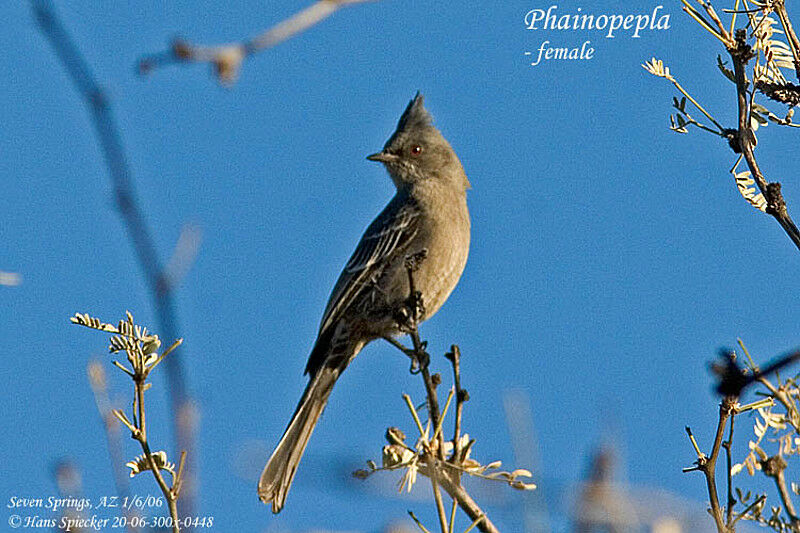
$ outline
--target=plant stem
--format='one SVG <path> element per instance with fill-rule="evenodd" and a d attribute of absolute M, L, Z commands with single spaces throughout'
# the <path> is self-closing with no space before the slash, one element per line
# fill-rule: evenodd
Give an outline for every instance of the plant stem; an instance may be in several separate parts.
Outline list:
<path fill-rule="evenodd" d="M 430 465 L 430 476 L 432 488 L 441 530 L 442 533 L 448 533 L 448 528 L 447 519 L 442 498 L 441 492 L 439 488 L 438 477 L 438 466 L 436 458 L 432 454 L 428 458 Z"/>
<path fill-rule="evenodd" d="M 138 420 L 137 432 L 135 437 L 139 442 L 153 474 L 159 487 L 168 503 L 169 510 L 173 525 L 172 529 L 173 533 L 180 533 L 179 521 L 177 507 L 177 497 L 173 490 L 167 485 L 155 460 L 151 451 L 147 440 L 145 416 L 144 395 L 144 374 L 137 374 L 134 378 L 135 392 L 137 400 Z M 182 456 L 182 464 L 184 460 Z"/>

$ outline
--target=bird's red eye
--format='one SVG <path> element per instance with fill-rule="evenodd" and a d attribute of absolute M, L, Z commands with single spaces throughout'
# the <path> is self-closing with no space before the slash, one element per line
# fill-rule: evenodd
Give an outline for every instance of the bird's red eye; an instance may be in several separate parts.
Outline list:
<path fill-rule="evenodd" d="M 419 145 L 414 145 L 410 150 L 411 155 L 416 156 L 418 156 L 422 151 L 422 147 Z"/>

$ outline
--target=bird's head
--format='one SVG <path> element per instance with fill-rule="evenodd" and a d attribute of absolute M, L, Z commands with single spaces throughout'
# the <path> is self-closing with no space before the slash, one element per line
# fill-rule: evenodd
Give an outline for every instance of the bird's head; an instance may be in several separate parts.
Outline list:
<path fill-rule="evenodd" d="M 424 106 L 424 97 L 418 92 L 408 105 L 398 123 L 396 130 L 386 143 L 382 151 L 368 156 L 367 159 L 383 163 L 399 190 L 423 180 L 436 180 L 464 191 L 470 186 L 460 161 L 448 142 L 432 124 L 432 117 Z"/>

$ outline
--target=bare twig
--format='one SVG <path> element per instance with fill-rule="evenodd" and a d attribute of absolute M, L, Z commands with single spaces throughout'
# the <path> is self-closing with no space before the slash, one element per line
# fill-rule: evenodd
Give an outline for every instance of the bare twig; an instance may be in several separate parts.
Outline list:
<path fill-rule="evenodd" d="M 135 391 L 139 412 L 137 431 L 131 435 L 139 442 L 151 470 L 161 491 L 168 503 L 169 512 L 172 519 L 172 529 L 173 533 L 180 533 L 180 522 L 177 507 L 177 492 L 172 489 L 175 487 L 169 487 L 161 474 L 161 470 L 157 463 L 148 443 L 146 433 L 144 399 L 144 380 L 134 379 Z M 177 484 L 179 480 L 175 479 L 173 485 Z M 182 460 L 184 461 L 185 454 L 182 454 Z"/>
<path fill-rule="evenodd" d="M 49 0 L 33 0 L 32 7 L 39 26 L 69 75 L 72 82 L 90 110 L 98 140 L 114 187 L 116 203 L 149 288 L 156 313 L 160 330 L 166 338 L 177 338 L 178 325 L 170 280 L 165 273 L 151 233 L 136 199 L 133 182 L 117 124 L 105 93 L 97 82 L 87 62 L 58 18 Z M 188 394 L 180 357 L 176 352 L 167 362 L 167 379 L 176 438 L 176 449 L 194 450 L 196 428 L 191 415 L 195 409 Z M 183 515 L 193 515 L 195 490 L 194 466 L 188 463 L 184 480 L 184 496 L 181 501 Z"/>
<path fill-rule="evenodd" d="M 735 416 L 736 412 L 734 411 L 730 417 L 729 430 L 728 439 L 722 443 L 722 447 L 725 449 L 726 461 L 726 483 L 727 489 L 726 524 L 730 527 L 733 522 L 733 510 L 736 503 L 736 500 L 733 495 L 732 472 L 732 449 L 734 428 Z"/>
<path fill-rule="evenodd" d="M 426 388 L 429 416 L 433 428 L 439 427 L 440 413 L 436 388 L 441 378 L 437 375 L 435 379 L 430 373 L 429 368 L 430 357 L 425 350 L 426 344 L 421 341 L 418 329 L 420 313 L 425 311 L 421 293 L 415 289 L 414 273 L 427 256 L 427 250 L 423 249 L 422 251 L 406 258 L 406 265 L 409 286 L 408 315 L 408 323 L 405 325 L 412 340 L 413 346 L 412 355 L 417 364 Z M 443 436 L 439 432 L 439 445 L 436 453 L 438 458 L 444 459 Z"/>
<path fill-rule="evenodd" d="M 448 522 L 440 489 L 439 491 L 438 473 L 439 469 L 436 463 L 437 459 L 431 454 L 428 458 L 430 466 L 429 470 L 432 488 L 433 493 L 441 530 L 442 533 L 449 533 Z"/>
<path fill-rule="evenodd" d="M 217 77 L 222 84 L 230 85 L 237 79 L 241 63 L 247 58 L 261 51 L 272 47 L 293 37 L 324 20 L 340 8 L 376 0 L 318 0 L 318 1 L 252 39 L 215 46 L 195 45 L 182 40 L 174 41 L 169 51 L 144 57 L 139 62 L 139 71 L 144 74 L 167 64 L 194 62 L 207 63 L 211 64 Z"/>
<path fill-rule="evenodd" d="M 697 455 L 695 466 L 684 470 L 685 472 L 698 470 L 704 473 L 706 481 L 710 507 L 709 511 L 714 520 L 719 533 L 728 533 L 732 531 L 730 517 L 726 522 L 719 500 L 716 482 L 716 464 L 723 441 L 726 426 L 729 419 L 733 416 L 737 398 L 733 396 L 727 396 L 721 401 L 719 412 L 719 418 L 715 437 L 710 456 L 705 454 L 700 449 L 689 427 L 686 427 L 686 431 L 692 443 Z M 728 513 L 729 517 L 733 515 Z"/>
<path fill-rule="evenodd" d="M 453 439 L 454 448 L 452 460 L 457 463 L 463 460 L 461 453 L 461 445 L 460 443 L 462 419 L 464 403 L 469 400 L 469 395 L 467 391 L 461 387 L 460 372 L 460 360 L 461 356 L 460 349 L 457 345 L 452 345 L 450 351 L 444 356 L 452 362 L 453 369 L 455 394 L 456 398 L 456 410 Z"/>

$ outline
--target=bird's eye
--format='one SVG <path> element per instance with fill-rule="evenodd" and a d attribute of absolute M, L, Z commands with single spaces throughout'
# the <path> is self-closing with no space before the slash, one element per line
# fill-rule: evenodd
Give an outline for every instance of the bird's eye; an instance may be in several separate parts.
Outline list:
<path fill-rule="evenodd" d="M 413 156 L 417 156 L 421 154 L 422 152 L 422 147 L 419 145 L 413 145 L 410 150 L 410 154 Z"/>

